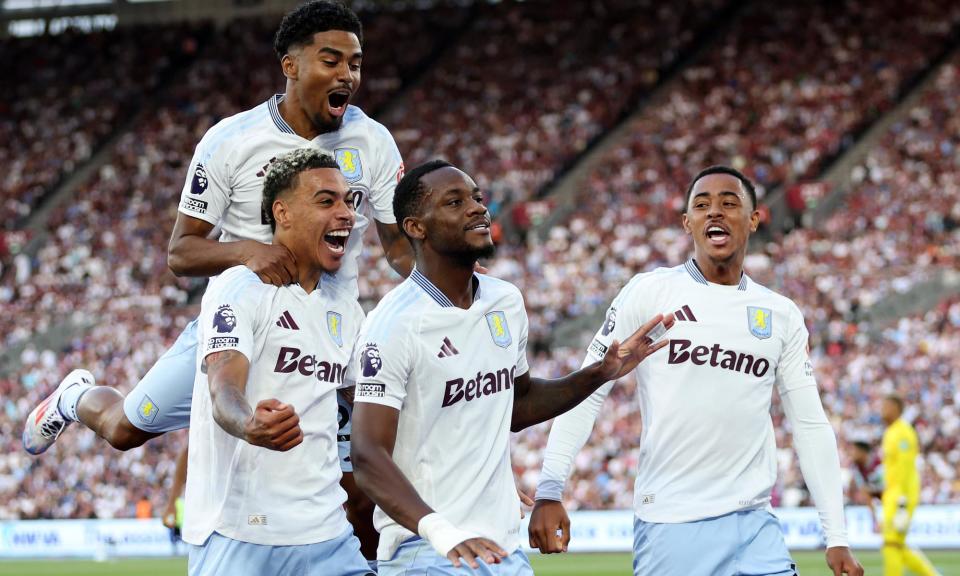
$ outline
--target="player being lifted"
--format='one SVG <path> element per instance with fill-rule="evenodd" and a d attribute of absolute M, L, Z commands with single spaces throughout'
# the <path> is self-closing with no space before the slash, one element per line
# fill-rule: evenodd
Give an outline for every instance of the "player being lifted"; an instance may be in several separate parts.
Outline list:
<path fill-rule="evenodd" d="M 211 282 L 202 302 L 199 328 L 200 348 L 191 414 L 184 539 L 191 544 L 189 574 L 359 575 L 371 573 L 342 508 L 346 496 L 338 483 L 341 475 L 337 448 L 336 389 L 348 383 L 344 377 L 364 314 L 350 286 L 335 281 L 354 222 L 350 189 L 335 160 L 311 147 L 280 156 L 266 174 L 262 205 L 273 232 L 274 245 L 286 248 L 294 258 L 293 282 L 277 288 L 245 266 L 231 267 Z"/>
<path fill-rule="evenodd" d="M 433 161 L 411 170 L 397 186 L 393 207 L 402 229 L 415 248 L 416 266 L 408 279 L 382 299 L 361 330 L 352 447 L 357 482 L 378 505 L 374 521 L 381 533 L 378 555 L 380 575 L 461 574 L 461 561 L 485 574 L 532 574 L 527 558 L 518 548 L 520 519 L 509 454 L 509 434 L 570 409 L 606 381 L 623 375 L 666 343 L 649 344 L 646 335 L 662 318 L 658 315 L 619 345 L 613 342 L 600 361 L 556 381 L 531 378 L 526 361 L 527 319 L 521 292 L 509 283 L 473 273 L 477 260 L 493 254 L 489 216 L 479 189 L 470 177 L 445 162 Z M 503 563 L 492 573 L 490 564 Z"/>
<path fill-rule="evenodd" d="M 314 146 L 335 156 L 351 188 L 357 214 L 337 281 L 358 295 L 357 279 L 363 234 L 371 215 L 391 267 L 406 277 L 413 260 L 407 241 L 400 235 L 392 211 L 393 190 L 404 169 L 401 158 L 390 132 L 349 103 L 360 85 L 362 30 L 358 16 L 338 2 L 323 0 L 305 3 L 285 16 L 277 32 L 274 44 L 286 82 L 285 92 L 254 108 L 221 121 L 207 132 L 197 147 L 188 172 L 168 253 L 170 269 L 179 276 L 214 276 L 235 265 L 246 265 L 263 281 L 280 287 L 296 280 L 297 263 L 287 247 L 270 244 L 272 234 L 260 207 L 265 170 L 277 156 L 304 146 Z M 95 386 L 93 374 L 83 369 L 69 373 L 54 392 L 31 412 L 24 427 L 23 442 L 26 451 L 37 455 L 48 449 L 71 422 L 80 422 L 120 450 L 132 449 L 163 433 L 188 427 L 198 338 L 196 320 L 188 325 L 171 349 L 163 355 L 126 398 L 111 387 Z M 341 443 L 345 487 L 350 493 L 350 503 L 363 507 L 364 496 L 353 486 L 347 440 Z M 374 555 L 376 533 L 370 529 L 374 544 L 365 544 L 365 552 Z M 208 237 L 218 224 L 221 228 L 219 240 Z M 353 515 L 363 515 L 363 510 L 352 510 Z M 340 411 L 350 410 L 344 402 Z"/>
<path fill-rule="evenodd" d="M 604 355 L 612 340 L 633 332 L 653 311 L 676 311 L 668 350 L 636 368 L 637 394 L 643 423 L 635 491 L 634 574 L 639 575 L 724 576 L 738 574 L 791 575 L 796 573 L 776 519 L 768 509 L 777 472 L 775 436 L 769 412 L 774 385 L 779 391 L 807 485 L 817 505 L 827 542 L 827 562 L 834 574 L 863 575 L 863 570 L 847 548 L 839 461 L 835 435 L 823 411 L 807 352 L 808 336 L 801 313 L 793 302 L 752 281 L 741 270 L 749 239 L 759 223 L 754 186 L 738 170 L 715 166 L 699 173 L 688 188 L 683 226 L 694 242 L 694 256 L 683 265 L 636 275 L 613 301 L 605 323 L 589 347 L 584 363 L 591 364 Z M 576 454 L 587 440 L 610 384 L 555 421 L 550 433 L 530 527 L 530 544 L 547 553 L 564 551 L 569 540 L 569 520 L 560 500 Z"/>
<path fill-rule="evenodd" d="M 883 489 L 881 499 L 883 515 L 882 526 L 883 547 L 882 552 L 885 576 L 903 576 L 905 567 L 919 576 L 936 576 L 938 572 L 922 552 L 907 545 L 906 540 L 913 514 L 919 501 L 921 484 L 916 464 L 918 452 L 918 440 L 914 427 L 902 417 L 904 408 L 903 399 L 895 394 L 884 398 L 881 408 L 881 419 L 887 427 L 883 434 L 882 445 Z"/>

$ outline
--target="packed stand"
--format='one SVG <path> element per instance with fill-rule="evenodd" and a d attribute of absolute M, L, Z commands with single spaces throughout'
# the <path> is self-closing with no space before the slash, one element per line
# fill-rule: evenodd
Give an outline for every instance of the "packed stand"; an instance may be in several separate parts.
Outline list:
<path fill-rule="evenodd" d="M 39 201 L 93 154 L 104 141 L 145 102 L 174 68 L 188 64 L 195 54 L 205 29 L 194 25 L 179 24 L 149 27 L 150 42 L 142 41 L 146 33 L 143 27 L 85 34 L 68 30 L 62 34 L 30 38 L 0 38 L 0 69 L 4 69 L 4 81 L 0 86 L 0 165 L 5 166 L 0 182 L 0 228 L 10 230 L 28 216 Z"/>
<path fill-rule="evenodd" d="M 662 73 L 690 47 L 700 31 L 710 25 L 724 4 L 723 0 L 691 0 L 674 4 L 629 0 L 605 0 L 597 2 L 566 2 L 480 3 L 472 27 L 426 76 L 410 90 L 401 104 L 386 116 L 385 123 L 393 132 L 409 167 L 437 157 L 446 158 L 474 176 L 497 205 L 531 196 L 549 182 L 598 135 L 612 126 L 639 97 L 659 81 Z"/>

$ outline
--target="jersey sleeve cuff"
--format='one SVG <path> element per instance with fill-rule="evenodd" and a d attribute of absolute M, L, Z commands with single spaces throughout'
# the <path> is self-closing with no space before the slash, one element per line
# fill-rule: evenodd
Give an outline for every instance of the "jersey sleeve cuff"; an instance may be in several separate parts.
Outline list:
<path fill-rule="evenodd" d="M 204 221 L 212 225 L 216 226 L 220 222 L 219 218 L 209 214 L 194 212 L 196 211 L 188 210 L 183 208 L 182 202 L 178 207 L 178 212 L 187 216 Z"/>
<path fill-rule="evenodd" d="M 550 479 L 541 479 L 536 488 L 535 500 L 539 500 L 562 501 L 562 495 L 564 487 L 564 483 L 562 481 Z"/>
<path fill-rule="evenodd" d="M 849 543 L 846 534 L 838 534 L 836 535 L 831 535 L 826 537 L 826 548 L 841 547 L 849 547 Z"/>

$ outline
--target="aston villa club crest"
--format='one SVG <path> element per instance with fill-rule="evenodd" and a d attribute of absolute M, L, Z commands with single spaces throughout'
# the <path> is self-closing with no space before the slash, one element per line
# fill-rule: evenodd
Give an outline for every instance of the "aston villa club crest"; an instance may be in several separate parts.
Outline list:
<path fill-rule="evenodd" d="M 512 339 L 504 312 L 500 311 L 494 311 L 486 314 L 486 320 L 492 337 L 495 344 L 503 348 L 507 348 L 512 343 Z"/>
<path fill-rule="evenodd" d="M 360 154 L 357 148 L 340 148 L 335 150 L 335 158 L 345 179 L 351 183 L 359 181 L 363 176 Z"/>
<path fill-rule="evenodd" d="M 328 332 L 333 340 L 339 347 L 343 347 L 342 332 L 342 314 L 335 312 L 327 311 L 326 316 L 326 320 Z"/>
<path fill-rule="evenodd" d="M 759 339 L 767 339 L 771 337 L 772 333 L 772 311 L 768 308 L 747 306 L 747 312 L 748 326 L 752 335 Z"/>

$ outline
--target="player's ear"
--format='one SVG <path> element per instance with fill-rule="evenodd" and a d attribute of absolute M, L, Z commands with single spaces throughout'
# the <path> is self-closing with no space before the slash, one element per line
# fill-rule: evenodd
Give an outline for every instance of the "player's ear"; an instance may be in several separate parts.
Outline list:
<path fill-rule="evenodd" d="M 298 80 L 299 68 L 299 63 L 298 58 L 289 52 L 281 58 L 281 67 L 284 75 L 287 79 L 294 80 Z"/>
<path fill-rule="evenodd" d="M 692 235 L 692 229 L 690 225 L 688 216 L 685 211 L 682 215 L 682 225 L 684 230 L 687 235 Z"/>
<path fill-rule="evenodd" d="M 285 228 L 289 227 L 291 218 L 291 213 L 288 206 L 284 200 L 280 199 L 276 199 L 272 206 L 273 217 L 277 228 Z"/>
<path fill-rule="evenodd" d="M 414 217 L 405 217 L 402 223 L 403 229 L 408 237 L 418 240 L 422 240 L 426 237 L 425 228 L 422 222 L 418 219 Z"/>
<path fill-rule="evenodd" d="M 750 227 L 751 233 L 756 232 L 759 226 L 761 217 L 759 209 L 754 209 L 750 216 Z"/>

